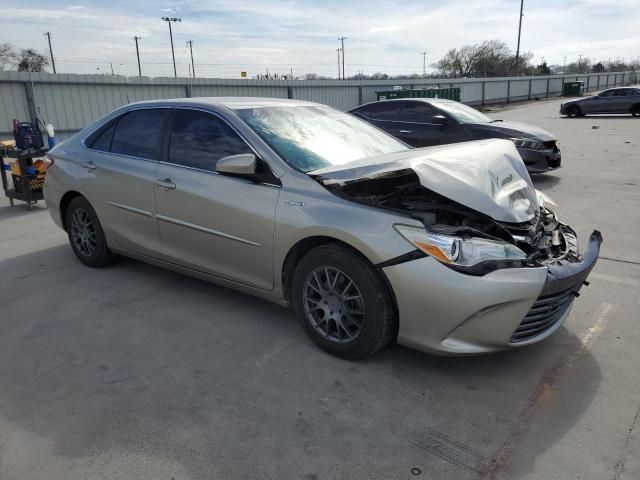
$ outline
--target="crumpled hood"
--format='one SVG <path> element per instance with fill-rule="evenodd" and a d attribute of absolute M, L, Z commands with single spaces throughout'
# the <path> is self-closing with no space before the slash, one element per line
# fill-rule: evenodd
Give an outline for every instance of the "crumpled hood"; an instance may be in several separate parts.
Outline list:
<path fill-rule="evenodd" d="M 489 139 L 442 146 L 408 150 L 359 160 L 343 165 L 327 167 L 307 173 L 327 186 L 343 185 L 350 182 L 392 173 L 399 170 L 412 169 L 418 175 L 421 186 L 501 222 L 520 223 L 532 220 L 539 208 L 536 192 L 522 159 L 511 140 Z"/>
<path fill-rule="evenodd" d="M 545 142 L 546 141 L 556 140 L 556 136 L 545 130 L 535 126 L 523 123 L 511 121 L 495 121 L 497 122 L 489 123 L 467 124 L 466 126 L 472 130 L 476 131 L 493 132 L 500 134 L 507 138 L 519 138 L 524 137 L 534 139 Z"/>

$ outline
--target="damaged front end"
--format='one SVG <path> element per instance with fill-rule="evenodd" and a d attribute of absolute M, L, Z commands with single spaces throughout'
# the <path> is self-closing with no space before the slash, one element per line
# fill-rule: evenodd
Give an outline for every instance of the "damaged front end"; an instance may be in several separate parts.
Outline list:
<path fill-rule="evenodd" d="M 541 202 L 533 206 L 532 219 L 522 222 L 507 222 L 495 220 L 489 216 L 437 193 L 422 185 L 419 175 L 411 168 L 378 173 L 373 176 L 339 181 L 318 175 L 314 178 L 335 194 L 349 200 L 409 216 L 422 222 L 424 229 L 419 229 L 414 226 L 396 225 L 395 229 L 416 247 L 416 255 L 430 255 L 452 269 L 471 275 L 483 275 L 499 268 L 542 267 L 553 265 L 578 264 L 582 259 L 578 252 L 577 237 L 572 228 L 558 221 L 555 213 Z"/>

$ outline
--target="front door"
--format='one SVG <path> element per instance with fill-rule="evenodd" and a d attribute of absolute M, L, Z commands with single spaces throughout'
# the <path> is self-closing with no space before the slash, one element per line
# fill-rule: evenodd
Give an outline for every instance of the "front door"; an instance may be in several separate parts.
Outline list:
<path fill-rule="evenodd" d="M 158 166 L 155 183 L 156 212 L 162 247 L 162 255 L 165 260 L 203 272 L 267 290 L 273 288 L 273 271 L 272 264 L 275 209 L 280 189 L 275 186 L 217 174 L 214 167 L 219 159 L 229 155 L 253 152 L 244 140 L 222 119 L 208 112 L 190 109 L 174 109 L 166 146 L 166 161 Z"/>

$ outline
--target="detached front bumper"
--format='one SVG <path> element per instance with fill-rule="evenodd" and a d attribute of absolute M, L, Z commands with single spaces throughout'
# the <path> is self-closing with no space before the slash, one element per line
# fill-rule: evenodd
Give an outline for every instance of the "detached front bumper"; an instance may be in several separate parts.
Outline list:
<path fill-rule="evenodd" d="M 482 276 L 472 276 L 456 272 L 428 257 L 383 268 L 395 293 L 399 312 L 398 343 L 420 350 L 443 355 L 459 355 L 487 353 L 521 346 L 537 342 L 549 336 L 561 326 L 568 315 L 574 300 L 597 260 L 603 236 L 595 230 L 590 239 L 588 250 L 577 264 L 561 261 L 546 267 L 501 269 Z"/>
<path fill-rule="evenodd" d="M 544 173 L 559 168 L 561 165 L 561 153 L 557 145 L 543 150 L 538 150 L 520 147 L 517 148 L 522 158 L 529 173 Z"/>

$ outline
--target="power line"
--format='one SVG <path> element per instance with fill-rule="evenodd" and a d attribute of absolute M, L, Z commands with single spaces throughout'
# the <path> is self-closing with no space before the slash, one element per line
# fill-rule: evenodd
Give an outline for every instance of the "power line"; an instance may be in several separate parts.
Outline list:
<path fill-rule="evenodd" d="M 524 0 L 521 0 L 520 10 L 519 21 L 518 34 L 517 47 L 515 61 L 515 76 L 519 75 L 518 74 L 518 70 L 519 54 L 520 50 L 521 30 L 522 25 L 523 9 L 523 4 Z"/>
<path fill-rule="evenodd" d="M 344 40 L 348 38 L 343 36 L 337 39 L 341 41 L 342 61 L 342 79 L 346 79 L 345 72 L 345 57 Z"/>
<path fill-rule="evenodd" d="M 138 67 L 139 76 L 143 76 L 141 74 L 141 68 L 140 57 L 139 53 L 138 40 L 142 38 L 134 35 L 134 39 L 136 47 L 136 51 Z"/>
<path fill-rule="evenodd" d="M 193 57 L 193 49 L 192 51 L 193 42 L 194 41 L 190 40 L 186 42 L 190 49 L 191 63 L 191 68 L 193 76 L 194 79 L 195 77 L 195 67 Z"/>
<path fill-rule="evenodd" d="M 50 52 L 50 56 L 52 64 L 53 73 L 55 74 L 56 72 L 55 62 L 52 50 L 51 37 L 51 33 L 46 31 L 43 35 L 47 37 Z"/>

